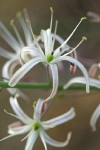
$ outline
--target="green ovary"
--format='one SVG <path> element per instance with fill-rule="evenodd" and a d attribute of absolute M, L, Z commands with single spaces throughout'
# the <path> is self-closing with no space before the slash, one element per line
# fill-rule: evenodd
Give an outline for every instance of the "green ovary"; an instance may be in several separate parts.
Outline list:
<path fill-rule="evenodd" d="M 33 124 L 33 126 L 34 130 L 38 130 L 40 128 L 40 124 L 37 122 Z"/>
<path fill-rule="evenodd" d="M 47 57 L 47 61 L 50 62 L 54 59 L 54 56 L 52 54 L 48 54 Z"/>

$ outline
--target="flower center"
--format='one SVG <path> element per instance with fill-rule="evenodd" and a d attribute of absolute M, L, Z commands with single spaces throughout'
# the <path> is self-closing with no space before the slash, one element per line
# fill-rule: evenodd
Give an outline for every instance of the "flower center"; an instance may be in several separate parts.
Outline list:
<path fill-rule="evenodd" d="M 40 128 L 40 124 L 37 122 L 33 124 L 33 126 L 34 130 L 38 130 Z"/>
<path fill-rule="evenodd" d="M 47 61 L 50 62 L 54 59 L 54 56 L 52 54 L 48 54 L 47 57 Z"/>

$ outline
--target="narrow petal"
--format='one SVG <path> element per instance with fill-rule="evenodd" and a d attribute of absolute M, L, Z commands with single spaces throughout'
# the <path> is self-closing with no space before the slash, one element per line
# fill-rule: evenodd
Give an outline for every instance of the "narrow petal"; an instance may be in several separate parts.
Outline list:
<path fill-rule="evenodd" d="M 50 95 L 45 101 L 49 101 L 51 99 L 56 95 L 58 87 L 58 69 L 56 64 L 50 64 L 50 68 L 52 73 L 53 83 L 53 87 L 52 91 Z"/>
<path fill-rule="evenodd" d="M 9 127 L 8 133 L 14 135 L 24 134 L 30 131 L 31 128 L 30 125 L 24 125 L 20 127 L 10 128 Z"/>
<path fill-rule="evenodd" d="M 1 47 L 0 48 L 0 56 L 5 57 L 3 58 L 11 59 L 15 57 L 16 55 L 8 51 Z"/>
<path fill-rule="evenodd" d="M 19 21 L 19 22 L 22 27 L 25 37 L 26 43 L 28 46 L 32 44 L 32 36 L 29 31 L 29 29 L 26 22 L 22 16 L 21 12 L 19 12 L 17 13 L 17 17 Z"/>
<path fill-rule="evenodd" d="M 33 147 L 36 140 L 38 136 L 38 132 L 37 132 L 33 130 L 32 131 L 31 133 L 30 133 L 28 138 L 27 141 L 25 148 L 25 150 L 32 150 Z"/>
<path fill-rule="evenodd" d="M 59 61 L 65 60 L 71 62 L 75 64 L 79 67 L 83 74 L 85 78 L 86 82 L 86 92 L 89 93 L 89 79 L 87 71 L 83 65 L 77 60 L 73 58 L 72 58 L 69 56 L 60 56 L 59 59 Z"/>
<path fill-rule="evenodd" d="M 29 61 L 25 64 L 17 71 L 16 72 L 11 78 L 9 82 L 9 86 L 13 87 L 14 86 L 18 83 L 21 78 L 23 78 L 24 75 L 33 67 L 40 62 L 41 62 L 41 60 L 38 56 L 38 58 L 34 58 Z"/>
<path fill-rule="evenodd" d="M 44 146 L 45 150 L 47 150 L 47 146 L 45 140 L 44 135 L 42 131 L 40 131 L 39 134 L 41 139 Z"/>
<path fill-rule="evenodd" d="M 68 84 L 65 84 L 63 88 L 66 89 L 67 89 L 73 84 L 78 84 L 76 83 L 82 84 L 86 84 L 86 81 L 84 77 L 75 77 L 73 78 L 66 83 Z M 99 89 L 100 89 L 100 81 L 95 79 L 89 78 L 90 84 L 90 86 L 95 87 Z"/>
<path fill-rule="evenodd" d="M 12 133 L 12 134 L 5 137 L 0 140 L 1 141 L 5 140 L 14 136 L 26 133 L 27 131 L 28 133 L 28 130 L 26 126 L 24 127 L 23 127 L 18 130 L 16 128 L 16 131 Z M 8 130 L 8 132 L 9 132 L 9 131 Z"/>
<path fill-rule="evenodd" d="M 6 27 L 1 21 L 0 24 L 0 30 L 1 28 L 0 32 L 0 36 L 7 42 L 9 46 L 13 48 L 13 50 L 17 51 L 21 49 L 21 47 L 17 40 L 13 37 L 15 36 L 12 36 L 12 35 Z"/>
<path fill-rule="evenodd" d="M 35 110 L 34 109 L 34 114 L 33 118 L 37 120 L 41 118 L 42 109 L 44 102 L 44 100 L 40 99 L 39 99 L 36 104 L 36 107 L 34 108 Z"/>
<path fill-rule="evenodd" d="M 22 119 L 21 121 L 26 124 L 32 123 L 33 120 L 26 115 L 20 107 L 17 101 L 17 100 L 16 96 L 15 98 L 11 97 L 10 99 L 10 103 L 13 110 L 16 114 L 17 115 Z"/>
<path fill-rule="evenodd" d="M 19 64 L 19 63 L 16 58 L 14 59 L 12 59 L 6 62 L 3 67 L 2 72 L 2 76 L 7 79 L 9 80 L 13 74 L 15 69 Z M 11 95 L 15 95 L 15 94 L 19 93 L 20 97 L 21 97 L 25 100 L 27 101 L 28 99 L 28 97 L 22 92 L 18 89 L 16 88 L 10 89 L 12 88 L 7 88 L 7 90 Z"/>
<path fill-rule="evenodd" d="M 51 138 L 44 132 L 44 134 L 43 132 L 46 143 L 52 146 L 57 147 L 64 147 L 68 145 L 71 137 L 71 132 L 69 132 L 66 140 L 67 141 L 61 142 L 56 141 Z"/>
<path fill-rule="evenodd" d="M 96 109 L 92 115 L 91 119 L 90 120 L 90 126 L 91 126 L 93 131 L 96 131 L 96 124 L 98 120 L 98 119 L 100 116 L 100 104 L 99 104 Z"/>
<path fill-rule="evenodd" d="M 16 57 L 15 59 L 11 59 L 4 64 L 2 71 L 2 76 L 5 78 L 10 79 L 10 78 L 12 75 L 14 71 L 16 66 L 20 64 L 18 63 Z"/>
<path fill-rule="evenodd" d="M 74 118 L 75 116 L 75 112 L 74 108 L 72 108 L 66 113 L 64 113 L 64 114 L 54 118 L 55 119 L 47 120 L 49 121 L 44 121 L 42 122 L 44 126 L 46 125 L 47 126 L 48 124 L 48 128 L 51 128 L 57 126 L 66 122 Z"/>

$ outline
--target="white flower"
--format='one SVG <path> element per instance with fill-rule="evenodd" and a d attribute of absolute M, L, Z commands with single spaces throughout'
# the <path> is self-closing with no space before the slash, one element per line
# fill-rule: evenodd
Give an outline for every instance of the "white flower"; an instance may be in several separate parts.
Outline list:
<path fill-rule="evenodd" d="M 99 104 L 96 109 L 93 113 L 91 118 L 90 121 L 90 126 L 91 126 L 93 131 L 96 131 L 96 124 L 98 120 L 98 119 L 100 116 L 100 104 Z"/>
<path fill-rule="evenodd" d="M 57 21 L 56 24 L 54 34 L 54 36 L 52 36 L 51 30 L 52 30 L 53 12 L 51 15 L 51 19 L 50 28 L 46 30 L 42 30 L 41 33 L 41 39 L 44 45 L 44 48 L 41 47 L 41 45 L 39 45 L 38 41 L 35 37 L 33 33 L 33 35 L 36 46 L 37 44 L 38 50 L 39 51 L 34 51 L 34 48 L 30 47 L 30 46 L 25 48 L 21 51 L 21 55 L 20 56 L 24 62 L 26 62 L 20 69 L 16 71 L 16 72 L 12 77 L 9 82 L 9 84 L 11 87 L 15 86 L 24 75 L 31 69 L 36 65 L 41 62 L 49 67 L 52 73 L 53 83 L 53 89 L 50 95 L 46 100 L 47 101 L 54 97 L 57 91 L 58 85 L 58 79 L 59 81 L 58 74 L 58 70 L 57 63 L 63 61 L 68 61 L 76 65 L 80 68 L 84 75 L 86 80 L 86 89 L 88 93 L 89 91 L 89 81 L 87 71 L 83 65 L 77 60 L 76 59 L 69 56 L 68 55 L 72 53 L 85 39 L 86 41 L 86 38 L 84 36 L 77 46 L 70 51 L 68 53 L 69 47 L 67 44 L 67 43 L 74 33 L 79 25 L 82 21 L 82 20 L 86 18 L 82 18 L 78 24 L 70 35 L 58 48 L 54 50 L 55 39 L 56 35 L 57 25 Z M 27 53 L 31 53 L 35 54 L 35 57 L 27 61 L 26 56 Z"/>
<path fill-rule="evenodd" d="M 6 112 L 9 114 L 20 120 L 23 124 L 23 125 L 18 122 L 14 124 L 9 126 L 8 132 L 10 135 L 0 140 L 1 141 L 14 136 L 19 135 L 26 133 L 28 133 L 27 135 L 22 141 L 27 138 L 27 142 L 25 148 L 25 150 L 32 150 L 33 147 L 36 140 L 39 135 L 44 145 L 45 149 L 46 150 L 47 150 L 47 148 L 46 143 L 52 146 L 57 147 L 63 147 L 67 145 L 68 144 L 71 137 L 71 132 L 68 133 L 67 139 L 63 142 L 59 142 L 54 140 L 47 135 L 45 131 L 46 130 L 50 129 L 66 122 L 74 118 L 75 114 L 74 108 L 71 108 L 68 112 L 63 114 L 63 115 L 57 117 L 49 120 L 47 121 L 41 121 L 42 111 L 44 103 L 44 101 L 40 99 L 38 100 L 35 108 L 34 109 L 34 114 L 32 119 L 26 115 L 20 107 L 17 101 L 17 100 L 16 96 L 15 98 L 11 97 L 10 99 L 10 103 L 12 108 L 14 111 L 16 115 L 14 115 L 10 113 Z M 18 124 L 18 128 L 17 126 Z"/>
<path fill-rule="evenodd" d="M 23 33 L 24 31 L 25 41 L 22 38 L 20 34 L 15 25 L 14 20 L 11 20 L 10 26 L 11 25 L 15 33 L 16 37 L 16 38 L 13 36 L 2 22 L 0 22 L 0 35 L 6 42 L 14 51 L 14 52 L 7 51 L 7 50 L 1 47 L 0 48 L 0 56 L 4 57 L 5 58 L 9 60 L 3 65 L 2 74 L 3 78 L 7 79 L 8 80 L 12 77 L 14 73 L 17 66 L 23 65 L 25 62 L 26 61 L 28 61 L 32 58 L 36 56 L 37 52 L 39 51 L 35 43 L 33 38 L 33 34 L 30 27 L 30 22 L 28 14 L 26 9 L 24 9 L 23 12 L 23 14 L 20 12 L 17 13 L 17 18 L 22 28 Z M 27 96 L 19 90 L 15 88 L 8 88 L 7 90 L 11 93 L 9 94 L 15 95 L 17 92 L 23 98 L 27 100 Z M 55 37 L 55 40 L 60 44 L 62 44 L 64 41 L 61 37 L 52 33 L 52 37 L 56 36 Z M 60 62 L 58 62 L 57 65 L 59 70 L 61 71 L 63 68 L 63 64 Z M 42 44 L 41 43 L 41 35 L 37 36 L 37 40 L 44 49 L 44 45 Z M 27 46 L 28 47 L 33 50 L 31 51 L 27 51 Z M 23 53 L 22 49 L 26 49 L 26 51 Z M 67 45 L 65 46 L 69 49 L 71 48 Z M 5 79 L 4 81 L 6 81 Z M 23 58 L 24 56 L 24 59 Z M 25 61 L 24 60 L 25 59 Z"/>

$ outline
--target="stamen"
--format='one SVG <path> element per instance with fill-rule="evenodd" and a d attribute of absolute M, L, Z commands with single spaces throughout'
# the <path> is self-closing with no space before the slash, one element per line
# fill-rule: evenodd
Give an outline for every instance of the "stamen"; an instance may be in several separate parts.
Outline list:
<path fill-rule="evenodd" d="M 37 45 L 38 48 L 42 56 L 44 57 L 44 54 L 39 44 L 38 43 L 38 42 L 33 32 L 30 20 L 26 20 L 27 22 L 28 24 L 29 22 L 29 26 L 34 40 L 36 45 Z"/>
<path fill-rule="evenodd" d="M 50 28 L 51 31 L 52 29 L 53 17 L 53 9 L 54 8 L 50 7 L 51 15 Z"/>
<path fill-rule="evenodd" d="M 56 21 L 55 26 L 54 35 L 52 45 L 52 50 L 53 48 L 55 43 L 55 39 L 57 30 L 58 25 L 58 21 Z"/>
<path fill-rule="evenodd" d="M 30 133 L 31 135 L 32 130 L 22 139 L 20 140 L 23 141 L 28 137 L 29 137 Z"/>
<path fill-rule="evenodd" d="M 84 41 L 88 39 L 86 37 L 82 37 L 82 40 L 78 43 L 76 47 L 71 50 L 71 51 L 64 55 L 68 56 L 66 55 L 68 55 L 77 49 L 83 42 Z"/>
<path fill-rule="evenodd" d="M 69 40 L 75 32 L 78 27 L 83 20 L 87 18 L 86 17 L 82 17 L 79 22 L 75 28 L 69 36 L 60 47 L 56 48 L 58 49 L 64 47 L 65 45 Z"/>
<path fill-rule="evenodd" d="M 12 19 L 10 22 L 11 27 L 12 26 L 15 33 L 17 37 L 19 42 L 20 42 L 21 46 L 24 47 L 24 43 L 16 27 L 14 24 L 14 20 Z"/>
<path fill-rule="evenodd" d="M 11 113 L 9 113 L 5 108 L 4 111 L 5 113 L 10 115 L 20 120 L 21 120 L 21 118 Z"/>

